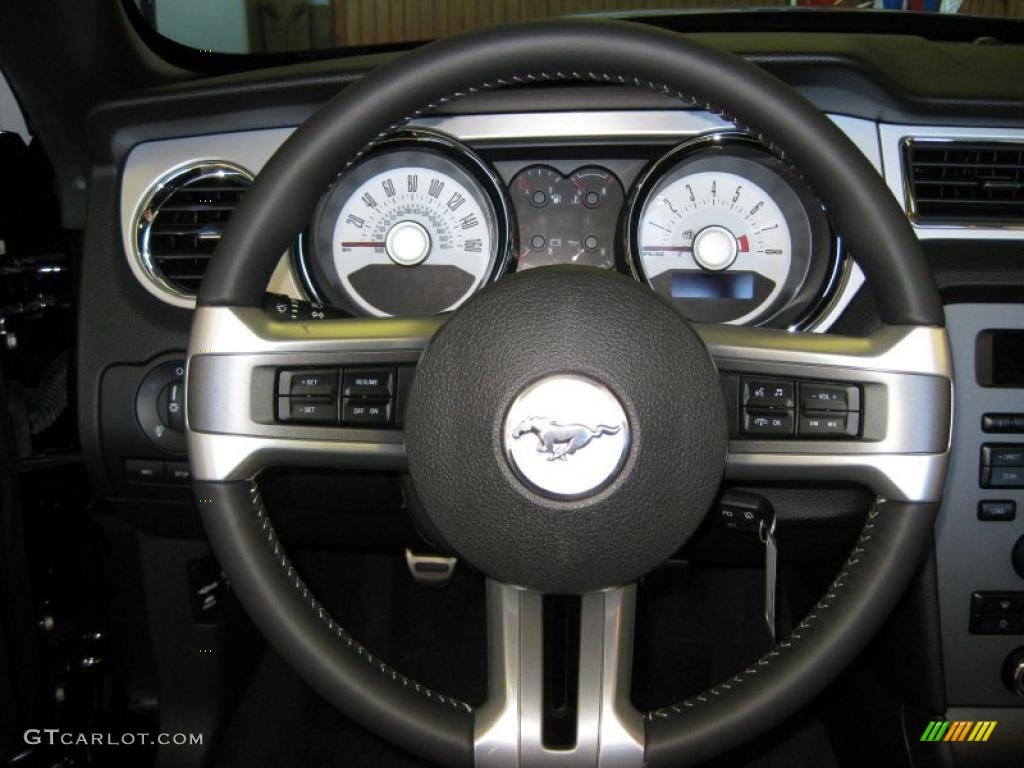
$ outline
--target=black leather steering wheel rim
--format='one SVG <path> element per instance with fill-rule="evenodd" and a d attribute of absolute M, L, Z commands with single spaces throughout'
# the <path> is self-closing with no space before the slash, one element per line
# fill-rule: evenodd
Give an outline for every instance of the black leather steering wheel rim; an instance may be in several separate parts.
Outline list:
<path fill-rule="evenodd" d="M 267 165 L 235 213 L 211 263 L 198 300 L 199 306 L 259 307 L 276 260 L 307 221 L 326 185 L 382 136 L 426 110 L 475 90 L 519 83 L 568 80 L 635 85 L 678 96 L 734 120 L 774 149 L 803 175 L 821 197 L 872 287 L 882 319 L 890 325 L 942 325 L 942 308 L 922 251 L 903 213 L 868 162 L 819 111 L 771 75 L 739 59 L 686 38 L 633 24 L 593 21 L 559 21 L 502 26 L 429 45 L 376 70 L 337 96 L 295 132 Z M 244 605 L 271 643 L 314 688 L 356 721 L 416 754 L 445 765 L 473 764 L 473 712 L 467 705 L 421 687 L 380 662 L 333 622 L 295 573 L 277 541 L 254 482 L 199 483 L 196 488 L 205 525 L 215 551 Z M 647 716 L 645 765 L 685 765 L 716 755 L 772 725 L 809 700 L 848 663 L 877 630 L 908 583 L 931 540 L 935 506 L 886 502 L 876 506 L 848 563 L 824 599 L 790 638 L 753 666 L 704 695 Z"/>

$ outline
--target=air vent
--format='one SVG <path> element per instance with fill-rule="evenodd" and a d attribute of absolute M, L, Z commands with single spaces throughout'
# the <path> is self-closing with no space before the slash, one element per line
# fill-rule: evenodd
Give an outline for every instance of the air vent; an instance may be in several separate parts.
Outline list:
<path fill-rule="evenodd" d="M 230 216 L 252 183 L 252 175 L 243 168 L 224 162 L 204 161 L 177 170 L 153 186 L 149 191 L 135 219 L 135 241 L 137 258 L 147 275 L 164 290 L 178 297 L 194 298 L 197 294 L 210 257 L 220 238 Z"/>
<path fill-rule="evenodd" d="M 905 144 L 905 154 L 911 210 L 917 222 L 962 224 L 995 225 L 1024 223 L 1024 143 L 999 142 L 922 141 L 913 139 Z"/>

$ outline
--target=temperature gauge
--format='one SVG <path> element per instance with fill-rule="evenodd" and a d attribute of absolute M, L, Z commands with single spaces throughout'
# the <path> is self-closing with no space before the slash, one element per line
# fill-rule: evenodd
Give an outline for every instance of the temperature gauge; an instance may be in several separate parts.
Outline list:
<path fill-rule="evenodd" d="M 554 264 L 576 264 L 609 269 L 615 267 L 615 244 L 617 220 L 624 201 L 624 191 L 616 176 L 606 169 L 594 166 L 580 168 L 567 177 L 551 166 L 535 165 L 524 169 L 513 179 L 510 189 L 510 198 L 516 210 L 519 228 L 518 270 Z"/>

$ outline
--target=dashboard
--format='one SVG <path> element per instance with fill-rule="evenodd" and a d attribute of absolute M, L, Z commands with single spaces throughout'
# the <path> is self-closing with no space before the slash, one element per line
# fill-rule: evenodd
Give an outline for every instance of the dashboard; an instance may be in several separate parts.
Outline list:
<path fill-rule="evenodd" d="M 470 300 L 483 287 L 518 271 L 558 264 L 612 270 L 648 285 L 689 319 L 814 332 L 867 333 L 874 322 L 868 286 L 811 190 L 777 157 L 718 115 L 653 99 L 567 88 L 478 96 L 451 110 L 423 115 L 336 176 L 310 221 L 281 259 L 268 287 L 286 309 L 297 304 L 346 315 L 443 314 Z M 936 533 L 937 634 L 941 635 L 941 684 L 950 719 L 1004 719 L 1024 703 L 1002 680 L 1003 663 L 1024 643 L 1024 624 L 1001 625 L 977 606 L 1024 606 L 1024 590 L 1011 553 L 1024 537 L 1024 488 L 991 483 L 1016 471 L 991 463 L 1021 441 L 1021 431 L 991 430 L 985 417 L 1019 418 L 1024 385 L 975 375 L 986 331 L 1024 329 L 1023 226 L 969 212 L 983 204 L 964 200 L 965 215 L 929 216 L 925 203 L 950 199 L 974 170 L 993 171 L 982 152 L 1024 144 L 1020 112 L 929 103 L 910 80 L 894 85 L 875 71 L 809 57 L 804 70 L 792 54 L 786 77 L 817 103 L 871 163 L 906 212 L 930 259 L 945 302 L 957 377 L 949 474 Z M 137 479 L 126 461 L 188 472 L 180 442 L 153 409 L 170 407 L 201 274 L 236 202 L 291 131 L 344 82 L 294 81 L 263 73 L 233 88 L 195 94 L 179 91 L 151 102 L 157 117 L 141 124 L 137 103 L 116 104 L 94 116 L 91 129 L 104 150 L 89 191 L 96 207 L 90 214 L 82 292 L 93 299 L 83 307 L 79 402 L 100 404 L 98 409 L 82 408 L 82 430 L 93 473 L 108 496 L 186 500 L 188 491 Z M 956 47 L 957 64 L 1011 53 L 993 46 Z M 868 60 L 881 42 L 849 41 Z M 942 87 L 969 89 L 945 69 Z"/>
<path fill-rule="evenodd" d="M 423 119 L 384 139 L 340 174 L 324 193 L 308 226 L 285 256 L 269 290 L 355 316 L 437 315 L 457 309 L 484 286 L 511 273 L 546 266 L 579 266 L 616 271 L 648 285 L 689 320 L 798 329 L 823 328 L 863 281 L 854 263 L 844 254 L 823 207 L 797 173 L 764 146 L 704 111 L 677 110 L 652 113 L 545 114 L 549 132 L 536 125 L 529 145 L 508 130 L 512 114 Z M 229 211 L 287 132 L 278 130 L 234 136 L 211 136 L 140 145 L 128 158 L 122 190 L 123 231 L 132 268 L 149 291 L 165 301 L 187 307 L 195 293 L 190 283 L 204 264 L 186 257 L 208 258 L 227 218 L 208 218 L 213 209 Z M 564 128 L 588 120 L 610 120 L 613 130 L 571 142 Z M 854 138 L 871 129 L 855 120 L 836 118 Z M 877 165 L 877 148 L 865 147 Z"/>

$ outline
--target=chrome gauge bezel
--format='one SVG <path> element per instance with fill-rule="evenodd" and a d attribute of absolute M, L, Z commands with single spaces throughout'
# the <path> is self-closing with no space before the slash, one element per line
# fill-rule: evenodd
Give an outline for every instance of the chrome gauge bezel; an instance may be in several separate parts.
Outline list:
<path fill-rule="evenodd" d="M 821 204 L 797 173 L 762 144 L 745 133 L 733 131 L 722 131 L 696 137 L 678 144 L 652 162 L 640 175 L 630 190 L 623 218 L 623 242 L 626 265 L 633 277 L 654 289 L 644 271 L 639 246 L 639 226 L 644 209 L 662 180 L 677 170 L 680 165 L 713 157 L 712 153 L 722 153 L 721 158 L 727 161 L 737 158 L 744 163 L 753 162 L 784 185 L 784 193 L 793 195 L 789 201 L 777 201 L 785 210 L 798 207 L 807 220 L 808 232 L 792 232 L 795 258 L 798 243 L 806 252 L 806 265 L 798 265 L 799 274 L 791 267 L 787 282 L 770 303 L 756 309 L 757 315 L 745 324 L 801 330 L 811 327 L 829 304 L 848 271 L 846 256 Z M 819 257 L 821 253 L 829 254 L 826 260 Z M 724 172 L 736 172 L 724 167 Z M 726 322 L 736 324 L 736 319 Z"/>
<path fill-rule="evenodd" d="M 336 177 L 323 193 L 315 211 L 308 231 L 300 235 L 295 250 L 295 267 L 303 288 L 314 301 L 330 305 L 358 316 L 371 314 L 349 298 L 347 292 L 336 287 L 326 291 L 324 283 L 328 281 L 322 266 L 333 261 L 332 239 L 323 236 L 325 223 L 333 230 L 334 221 L 326 222 L 325 218 L 335 206 L 339 212 L 345 201 L 338 201 L 335 197 L 339 184 L 349 179 L 368 163 L 389 153 L 412 150 L 435 152 L 454 164 L 477 187 L 490 209 L 487 213 L 493 216 L 495 249 L 493 260 L 481 285 L 492 283 L 507 272 L 515 251 L 515 228 L 511 205 L 503 181 L 491 167 L 467 145 L 439 131 L 417 128 L 403 130 L 376 143 L 371 151 Z M 457 308 L 477 291 L 471 291 L 458 302 Z"/>

